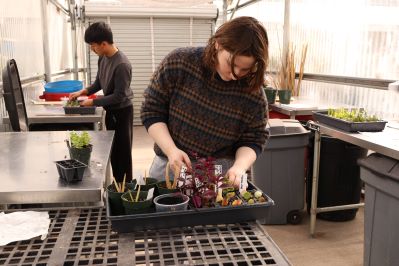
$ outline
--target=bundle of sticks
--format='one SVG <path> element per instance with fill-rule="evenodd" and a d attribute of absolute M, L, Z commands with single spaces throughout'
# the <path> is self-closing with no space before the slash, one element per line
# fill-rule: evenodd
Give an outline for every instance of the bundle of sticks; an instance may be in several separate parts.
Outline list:
<path fill-rule="evenodd" d="M 276 88 L 281 89 L 287 89 L 292 91 L 292 95 L 299 96 L 300 90 L 301 82 L 303 78 L 304 68 L 307 52 L 308 44 L 303 45 L 301 53 L 298 81 L 296 82 L 295 78 L 296 72 L 296 65 L 297 63 L 295 59 L 295 46 L 294 48 L 291 42 L 286 52 L 281 59 L 281 65 L 277 75 L 277 79 L 274 81 Z"/>

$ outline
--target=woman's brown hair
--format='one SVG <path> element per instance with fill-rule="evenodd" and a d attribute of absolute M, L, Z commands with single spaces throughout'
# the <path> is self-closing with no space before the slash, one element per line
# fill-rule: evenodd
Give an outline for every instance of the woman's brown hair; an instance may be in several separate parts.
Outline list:
<path fill-rule="evenodd" d="M 209 40 L 204 52 L 204 64 L 214 72 L 216 71 L 218 50 L 216 48 L 216 42 L 224 49 L 232 54 L 231 65 L 231 70 L 234 76 L 238 79 L 238 78 L 234 72 L 234 61 L 236 56 L 253 56 L 255 59 L 255 63 L 253 68 L 247 76 L 245 77 L 249 86 L 248 90 L 252 92 L 258 90 L 264 82 L 264 76 L 268 62 L 268 39 L 266 30 L 260 22 L 254 18 L 245 16 L 236 18 L 223 24 Z"/>

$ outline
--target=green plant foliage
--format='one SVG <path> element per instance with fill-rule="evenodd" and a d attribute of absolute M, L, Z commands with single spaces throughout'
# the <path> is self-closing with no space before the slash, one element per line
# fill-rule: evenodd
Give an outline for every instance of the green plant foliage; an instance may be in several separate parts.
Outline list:
<path fill-rule="evenodd" d="M 373 122 L 381 120 L 374 115 L 370 116 L 362 109 L 349 109 L 341 108 L 339 109 L 328 109 L 328 115 L 335 118 L 344 120 L 350 122 Z"/>
<path fill-rule="evenodd" d="M 75 100 L 68 100 L 66 104 L 64 105 L 67 107 L 79 107 L 80 105 L 79 101 Z"/>
<path fill-rule="evenodd" d="M 70 136 L 71 146 L 75 148 L 84 148 L 89 146 L 91 141 L 91 138 L 87 131 L 84 131 L 80 133 L 80 134 L 74 131 L 73 130 L 70 134 Z"/>

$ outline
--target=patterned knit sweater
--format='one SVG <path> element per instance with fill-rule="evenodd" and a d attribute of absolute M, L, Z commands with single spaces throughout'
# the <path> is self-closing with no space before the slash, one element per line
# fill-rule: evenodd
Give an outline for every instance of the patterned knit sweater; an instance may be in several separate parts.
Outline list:
<path fill-rule="evenodd" d="M 261 90 L 251 93 L 244 91 L 247 86 L 245 81 L 223 81 L 217 74 L 213 77 L 211 71 L 205 67 L 202 60 L 204 48 L 178 48 L 165 57 L 153 75 L 149 85 L 145 92 L 145 99 L 141 108 L 141 119 L 147 130 L 153 123 L 162 122 L 167 124 L 171 136 L 177 147 L 189 154 L 196 151 L 200 157 L 211 156 L 218 158 L 234 158 L 237 148 L 244 146 L 252 148 L 258 156 L 264 147 L 267 138 L 266 127 L 266 115 L 267 105 L 265 97 Z M 157 155 L 164 156 L 159 147 L 155 144 L 154 150 Z"/>

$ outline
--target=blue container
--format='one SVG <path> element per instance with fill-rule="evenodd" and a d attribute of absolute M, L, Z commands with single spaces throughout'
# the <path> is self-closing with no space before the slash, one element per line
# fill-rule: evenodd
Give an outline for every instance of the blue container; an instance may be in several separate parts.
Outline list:
<path fill-rule="evenodd" d="M 83 88 L 83 84 L 82 81 L 76 80 L 61 80 L 63 81 L 58 81 L 46 83 L 44 86 L 46 94 L 47 93 L 70 93 L 78 91 Z"/>

